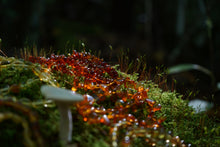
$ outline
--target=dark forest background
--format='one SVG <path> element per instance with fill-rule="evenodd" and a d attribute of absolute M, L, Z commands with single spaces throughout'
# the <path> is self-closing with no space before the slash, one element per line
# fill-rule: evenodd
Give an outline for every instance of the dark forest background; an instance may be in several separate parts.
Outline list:
<path fill-rule="evenodd" d="M 0 37 L 2 40 L 1 49 L 9 56 L 13 56 L 15 52 L 26 46 L 31 46 L 35 45 L 39 48 L 50 49 L 61 52 L 68 48 L 79 48 L 82 42 L 85 44 L 87 49 L 101 51 L 101 55 L 106 61 L 117 62 L 117 56 L 121 51 L 129 48 L 128 56 L 131 60 L 143 55 L 145 55 L 149 66 L 161 65 L 162 64 L 167 67 L 185 63 L 198 64 L 212 71 L 217 81 L 220 81 L 220 24 L 219 14 L 220 10 L 220 0 L 138 0 L 30 0 L 0 0 Z M 112 45 L 112 50 L 108 47 Z"/>

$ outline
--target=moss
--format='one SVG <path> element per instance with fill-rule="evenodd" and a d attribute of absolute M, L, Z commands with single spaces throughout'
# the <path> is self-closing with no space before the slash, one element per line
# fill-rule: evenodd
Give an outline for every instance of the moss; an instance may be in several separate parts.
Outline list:
<path fill-rule="evenodd" d="M 168 131 L 172 131 L 172 132 L 174 136 L 178 136 L 186 142 L 191 144 L 194 146 L 204 146 L 202 145 L 211 146 L 216 146 L 220 143 L 218 141 L 220 133 L 220 126 L 218 122 L 217 123 L 217 118 L 209 117 L 205 112 L 196 114 L 194 109 L 193 108 L 188 106 L 188 101 L 182 99 L 182 95 L 179 94 L 174 91 L 174 92 L 167 91 L 163 91 L 154 83 L 150 81 L 148 81 L 145 85 L 145 86 L 150 88 L 148 95 L 150 99 L 154 100 L 158 103 L 162 105 L 161 111 L 155 114 L 159 117 L 164 117 L 166 118 L 164 122 L 162 124 L 164 128 Z"/>
<path fill-rule="evenodd" d="M 40 81 L 39 77 L 34 74 L 31 67 L 32 64 L 25 62 L 24 62 L 21 60 L 17 60 L 18 63 L 19 61 L 19 67 L 18 65 L 17 67 L 15 63 L 12 63 L 17 61 L 14 59 L 11 64 L 9 64 L 10 62 L 4 66 L 0 68 L 0 88 L 5 88 L 12 96 L 16 96 L 16 98 L 25 100 L 26 99 L 27 101 L 31 101 L 39 99 L 42 99 L 42 96 L 39 91 L 40 87 L 43 83 L 44 82 Z M 23 64 L 23 66 L 20 66 L 21 62 Z M 9 61 L 12 59 L 8 58 Z M 24 66 L 24 65 L 28 65 L 26 66 Z"/>
<path fill-rule="evenodd" d="M 162 124 L 166 131 L 172 131 L 174 136 L 178 136 L 187 143 L 190 143 L 194 146 L 218 146 L 220 143 L 220 127 L 216 118 L 210 117 L 205 113 L 196 114 L 194 110 L 190 107 L 187 106 L 188 102 L 182 99 L 182 95 L 175 92 L 168 91 L 164 91 L 158 87 L 158 85 L 151 81 L 138 81 L 138 74 L 136 73 L 129 75 L 117 70 L 117 71 L 121 77 L 128 77 L 133 80 L 138 82 L 138 85 L 142 86 L 145 88 L 149 88 L 148 97 L 151 99 L 156 101 L 156 103 L 161 104 L 162 108 L 156 115 L 158 118 L 162 117 L 166 118 Z M 59 113 L 54 103 L 46 103 L 40 92 L 40 86 L 48 82 L 43 81 L 35 74 L 34 74 L 31 68 L 21 68 L 18 66 L 8 66 L 0 69 L 0 89 L 1 87 L 0 99 L 7 99 L 13 97 L 18 101 L 30 107 L 30 111 L 36 112 L 41 135 L 44 139 L 47 146 L 62 146 L 58 138 L 59 120 Z M 89 125 L 82 120 L 82 116 L 78 114 L 76 108 L 72 107 L 73 119 L 74 123 L 73 128 L 73 134 L 72 138 L 74 143 L 80 146 L 107 147 L 111 145 L 111 136 L 109 132 L 110 127 L 100 124 Z M 15 124 L 8 125 L 6 121 L 0 123 L 2 128 L 1 129 L 0 138 L 5 138 L 9 141 L 14 139 L 15 134 L 23 131 Z M 71 83 L 75 78 L 65 74 L 57 73 L 53 73 L 61 87 L 71 89 Z M 15 84 L 23 86 L 18 93 L 9 92 L 8 90 L 2 91 L 5 88 L 10 87 Z M 146 146 L 142 138 L 137 138 L 133 141 L 134 146 Z M 112 107 L 111 98 L 107 99 L 105 104 L 100 103 L 96 103 L 97 107 L 101 104 L 107 107 Z M 20 115 L 22 114 L 11 109 L 7 109 L 4 107 L 0 106 L 0 113 L 4 113 L 6 111 L 11 111 Z M 147 114 L 143 108 L 139 110 L 136 117 L 139 118 Z M 16 131 L 10 128 L 14 126 L 16 127 Z M 22 117 L 28 119 L 27 115 Z M 81 93 L 85 93 L 82 88 Z M 121 87 L 122 91 L 126 88 Z M 20 139 L 15 140 L 19 142 Z"/>
<path fill-rule="evenodd" d="M 35 77 L 36 78 L 37 78 L 33 73 L 32 71 L 26 68 L 16 68 L 13 66 L 7 66 L 9 67 L 2 68 L 1 71 L 1 75 L 0 80 L 1 84 L 1 88 L 3 88 L 9 85 L 18 84 L 22 84 L 27 82 L 27 80 L 31 78 L 31 79 Z"/>
<path fill-rule="evenodd" d="M 186 143 L 191 144 L 194 146 L 220 146 L 220 125 L 218 117 L 211 117 L 205 112 L 196 114 L 193 108 L 188 106 L 188 101 L 182 99 L 183 97 L 182 95 L 174 91 L 173 92 L 169 91 L 164 91 L 159 88 L 158 84 L 156 84 L 152 81 L 139 81 L 140 85 L 144 86 L 144 88 L 149 88 L 148 97 L 157 102 L 155 103 L 161 104 L 162 107 L 160 111 L 155 113 L 158 118 L 166 118 L 162 125 L 166 130 L 167 132 L 170 131 L 172 132 L 173 136 L 179 136 Z M 128 77 L 137 81 L 138 77 L 137 74 L 126 74 L 122 72 L 118 71 L 119 74 L 124 77 Z M 138 142 L 139 139 L 134 140 L 136 146 Z"/>

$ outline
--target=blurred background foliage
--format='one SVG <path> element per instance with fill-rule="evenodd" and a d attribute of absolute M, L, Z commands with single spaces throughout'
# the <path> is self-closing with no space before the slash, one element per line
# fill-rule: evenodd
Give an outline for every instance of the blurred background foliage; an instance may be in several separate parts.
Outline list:
<path fill-rule="evenodd" d="M 128 56 L 130 60 L 134 60 L 138 57 L 145 55 L 146 59 L 145 61 L 147 65 L 152 67 L 163 64 L 167 67 L 173 66 L 179 64 L 197 64 L 206 68 L 212 72 L 217 82 L 220 81 L 220 52 L 219 48 L 220 44 L 219 40 L 220 38 L 220 26 L 219 11 L 220 1 L 216 0 L 196 0 L 192 1 L 188 0 L 127 0 L 30 0 L 0 0 L 0 37 L 2 41 L 1 49 L 9 56 L 13 56 L 17 50 L 26 46 L 37 46 L 38 48 L 51 49 L 55 51 L 66 52 L 64 51 L 70 48 L 78 49 L 82 42 L 85 43 L 87 49 L 101 51 L 101 56 L 106 60 L 114 63 L 118 62 L 117 55 L 124 49 L 129 48 Z M 194 72 L 188 72 L 183 74 L 173 75 L 171 78 L 181 79 L 179 83 L 185 83 L 185 87 L 193 87 L 198 86 L 203 87 L 199 90 L 211 96 L 209 92 L 216 92 L 211 87 L 210 77 Z M 199 83 L 198 79 L 205 79 Z M 112 49 L 108 48 L 111 44 Z"/>

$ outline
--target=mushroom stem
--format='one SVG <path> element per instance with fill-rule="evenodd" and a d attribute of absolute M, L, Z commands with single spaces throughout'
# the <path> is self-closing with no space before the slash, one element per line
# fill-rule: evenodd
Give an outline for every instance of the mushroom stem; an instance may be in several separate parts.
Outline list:
<path fill-rule="evenodd" d="M 54 101 L 58 107 L 60 114 L 60 139 L 65 143 L 71 142 L 72 138 L 72 115 L 69 106 L 75 102 L 81 101 L 84 99 L 82 95 L 75 93 L 74 93 L 70 90 L 64 89 L 46 85 L 44 85 L 41 87 L 41 91 L 42 95 L 44 95 L 46 99 L 49 99 Z"/>
<path fill-rule="evenodd" d="M 60 139 L 66 143 L 71 142 L 72 138 L 72 114 L 70 108 L 69 110 L 69 105 L 67 104 L 61 103 L 63 104 L 58 103 L 60 104 L 57 103 L 58 108 L 60 113 Z"/>

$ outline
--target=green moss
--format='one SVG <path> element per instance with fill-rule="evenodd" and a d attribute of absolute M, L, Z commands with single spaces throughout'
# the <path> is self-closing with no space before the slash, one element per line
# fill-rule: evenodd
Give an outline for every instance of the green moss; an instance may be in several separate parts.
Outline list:
<path fill-rule="evenodd" d="M 160 89 L 158 85 L 151 81 L 139 81 L 140 85 L 144 86 L 144 88 L 149 88 L 148 97 L 153 100 L 158 104 L 161 104 L 162 107 L 160 111 L 156 112 L 156 116 L 159 118 L 166 118 L 162 125 L 166 130 L 167 132 L 170 131 L 172 132 L 173 136 L 179 136 L 186 143 L 191 144 L 194 146 L 220 146 L 220 126 L 219 119 L 215 117 L 211 117 L 204 112 L 196 114 L 193 108 L 188 106 L 188 100 L 182 100 L 183 96 L 178 93 L 169 91 L 164 91 Z M 126 74 L 122 72 L 118 71 L 119 74 L 123 77 L 128 77 L 137 81 L 138 77 L 137 74 Z M 136 139 L 135 142 L 137 145 L 139 139 Z"/>
<path fill-rule="evenodd" d="M 12 96 L 16 96 L 16 98 L 25 100 L 30 101 L 41 99 L 42 99 L 42 96 L 39 91 L 40 87 L 43 83 L 44 82 L 40 81 L 39 77 L 34 74 L 32 70 L 32 64 L 30 63 L 24 62 L 21 60 L 12 59 L 8 58 L 4 59 L 7 61 L 8 59 L 8 64 L 2 65 L 0 69 L 0 88 L 5 89 L 4 92 L 7 93 Z"/>
<path fill-rule="evenodd" d="M 181 95 L 175 92 L 168 91 L 164 91 L 158 87 L 158 85 L 151 81 L 138 81 L 138 74 L 129 75 L 117 70 L 121 77 L 127 77 L 138 82 L 139 85 L 149 89 L 148 95 L 149 99 L 155 100 L 157 104 L 161 104 L 162 108 L 156 115 L 158 118 L 162 117 L 166 118 L 162 124 L 166 131 L 172 131 L 174 136 L 178 136 L 187 143 L 190 143 L 194 146 L 218 146 L 220 143 L 220 126 L 216 118 L 210 117 L 205 113 L 196 114 L 194 110 L 190 107 L 188 107 L 188 101 L 183 100 Z M 40 92 L 40 86 L 43 84 L 50 84 L 45 81 L 41 81 L 39 77 L 33 73 L 32 68 L 22 68 L 19 66 L 9 66 L 8 62 L 4 68 L 0 68 L 0 91 L 1 89 L 0 99 L 7 99 L 12 97 L 16 100 L 30 107 L 30 111 L 36 112 L 41 135 L 47 146 L 62 146 L 59 140 L 58 132 L 59 128 L 59 114 L 57 108 L 54 103 L 46 103 Z M 110 127 L 100 124 L 89 125 L 82 120 L 82 116 L 78 114 L 76 108 L 72 107 L 72 114 L 74 123 L 73 126 L 73 131 L 72 142 L 80 146 L 105 147 L 111 146 L 111 136 L 109 132 Z M 15 134 L 23 131 L 21 127 L 13 123 L 7 124 L 8 120 L 0 123 L 1 129 L 0 134 L 0 138 L 5 139 L 0 141 L 8 140 L 9 141 L 14 140 L 14 136 L 19 136 L 14 141 L 18 142 L 23 139 L 21 134 L 17 135 Z M 67 74 L 53 73 L 61 87 L 64 87 L 70 90 L 74 77 L 67 76 Z M 117 103 L 117 100 L 113 105 L 110 97 L 105 99 L 105 103 L 100 102 L 95 104 L 97 106 L 102 105 L 109 109 Z M 135 114 L 137 118 L 141 118 L 147 115 L 149 113 L 143 108 L 138 110 Z M 0 114 L 9 111 L 22 115 L 22 113 L 2 106 L 0 106 Z M 137 138 L 133 141 L 134 146 L 146 146 L 142 138 Z M 10 92 L 10 87 L 15 84 L 20 85 L 20 89 L 19 93 Z M 84 89 L 77 91 L 81 93 L 85 93 Z M 28 116 L 22 116 L 27 120 L 28 120 Z M 122 85 L 121 90 L 126 90 Z M 93 91 L 86 91 L 90 94 Z M 14 127 L 15 129 L 10 129 Z"/>
<path fill-rule="evenodd" d="M 218 122 L 217 124 L 217 119 L 212 117 L 209 117 L 205 112 L 196 114 L 194 109 L 193 108 L 188 106 L 188 102 L 187 101 L 182 99 L 182 95 L 179 94 L 174 91 L 175 92 L 166 91 L 162 91 L 157 85 L 152 82 L 148 81 L 145 86 L 150 88 L 150 89 L 148 93 L 149 98 L 156 101 L 157 103 L 162 105 L 161 111 L 160 111 L 155 114 L 159 117 L 165 117 L 166 119 L 162 124 L 164 128 L 168 131 L 172 131 L 172 132 L 174 136 L 178 136 L 186 142 L 191 144 L 194 146 L 204 146 L 202 145 L 211 146 L 215 146 L 219 145 L 219 141 L 218 141 L 220 133 L 220 126 Z"/>
<path fill-rule="evenodd" d="M 30 70 L 26 68 L 16 68 L 13 66 L 7 66 L 9 67 L 2 68 L 1 71 L 1 75 L 0 80 L 1 84 L 1 88 L 3 88 L 9 85 L 18 84 L 26 83 L 28 79 L 36 78 L 36 77 L 31 70 Z"/>

